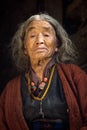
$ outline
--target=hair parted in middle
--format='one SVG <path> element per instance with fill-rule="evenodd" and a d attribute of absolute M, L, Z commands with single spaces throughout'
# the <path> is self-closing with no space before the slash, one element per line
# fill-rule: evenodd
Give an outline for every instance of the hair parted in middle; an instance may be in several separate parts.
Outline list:
<path fill-rule="evenodd" d="M 28 71 L 30 67 L 30 63 L 29 58 L 24 52 L 25 52 L 24 43 L 25 45 L 25 39 L 27 35 L 28 31 L 29 24 L 33 21 L 38 20 L 42 20 L 46 21 L 51 24 L 55 31 L 57 41 L 58 45 L 58 52 L 55 53 L 53 57 L 56 61 L 56 63 L 75 63 L 77 58 L 77 54 L 75 50 L 74 45 L 68 36 L 67 32 L 64 29 L 60 23 L 54 18 L 48 14 L 44 13 L 41 13 L 33 15 L 26 20 L 26 21 L 21 24 L 20 25 L 18 29 L 12 39 L 11 44 L 11 52 L 12 58 L 14 62 L 14 63 L 16 66 L 16 68 L 22 72 Z"/>

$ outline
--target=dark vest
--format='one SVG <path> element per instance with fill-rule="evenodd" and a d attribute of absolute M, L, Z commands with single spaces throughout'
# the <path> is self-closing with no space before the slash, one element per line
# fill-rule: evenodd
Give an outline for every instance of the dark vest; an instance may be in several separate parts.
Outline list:
<path fill-rule="evenodd" d="M 68 123 L 68 120 L 67 105 L 66 100 L 64 94 L 63 87 L 62 89 L 62 84 L 58 74 L 58 71 L 55 69 L 53 77 L 51 83 L 49 90 L 42 102 L 42 109 L 44 113 L 44 118 L 47 119 L 51 120 L 62 119 L 63 121 L 67 121 Z M 29 93 L 26 80 L 24 76 L 23 75 L 21 82 L 21 90 L 23 105 L 23 112 L 26 122 L 27 120 L 27 124 L 28 124 L 34 120 L 37 119 L 41 119 L 41 117 L 39 113 L 40 109 L 40 101 L 39 101 L 32 99 L 32 98 Z"/>

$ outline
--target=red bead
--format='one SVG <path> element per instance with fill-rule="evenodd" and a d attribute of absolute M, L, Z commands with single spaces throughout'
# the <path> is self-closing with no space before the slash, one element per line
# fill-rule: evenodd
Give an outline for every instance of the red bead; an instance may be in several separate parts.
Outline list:
<path fill-rule="evenodd" d="M 35 86 L 31 86 L 32 91 L 36 91 L 37 87 Z"/>
<path fill-rule="evenodd" d="M 31 82 L 31 86 L 34 86 L 36 84 L 33 82 Z"/>
<path fill-rule="evenodd" d="M 36 88 L 34 88 L 33 90 L 35 93 L 36 89 Z"/>
<path fill-rule="evenodd" d="M 47 82 L 48 78 L 46 77 L 44 77 L 44 82 Z"/>

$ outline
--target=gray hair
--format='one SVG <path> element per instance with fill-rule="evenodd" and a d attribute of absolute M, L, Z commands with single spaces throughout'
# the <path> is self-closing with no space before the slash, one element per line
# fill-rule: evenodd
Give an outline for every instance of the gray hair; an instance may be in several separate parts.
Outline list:
<path fill-rule="evenodd" d="M 69 38 L 67 33 L 57 20 L 50 16 L 50 15 L 42 13 L 34 15 L 33 15 L 20 25 L 13 38 L 12 39 L 11 46 L 12 58 L 18 70 L 22 71 L 20 72 L 27 71 L 28 71 L 30 66 L 29 56 L 28 58 L 28 56 L 24 54 L 24 50 L 25 38 L 27 34 L 27 32 L 29 25 L 32 21 L 39 20 L 44 20 L 51 24 L 53 27 L 55 31 L 57 40 L 58 40 L 58 51 L 54 56 L 55 59 L 57 63 L 61 62 L 66 63 L 75 63 L 76 59 L 76 52 L 70 39 Z"/>

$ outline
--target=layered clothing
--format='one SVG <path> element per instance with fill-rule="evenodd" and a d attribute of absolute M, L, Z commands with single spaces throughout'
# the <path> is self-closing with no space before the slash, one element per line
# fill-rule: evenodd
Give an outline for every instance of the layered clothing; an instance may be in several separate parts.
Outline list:
<path fill-rule="evenodd" d="M 61 63 L 63 64 L 57 64 L 56 67 L 58 71 L 59 76 L 61 80 L 65 96 L 68 108 L 69 120 L 70 130 L 87 130 L 87 74 L 83 71 L 77 66 L 72 64 L 65 64 Z M 23 106 L 21 92 L 21 76 L 19 76 L 14 79 L 8 82 L 7 86 L 6 86 L 4 91 L 1 95 L 0 100 L 0 129 L 3 130 L 29 130 L 29 127 L 28 127 L 23 114 Z"/>

